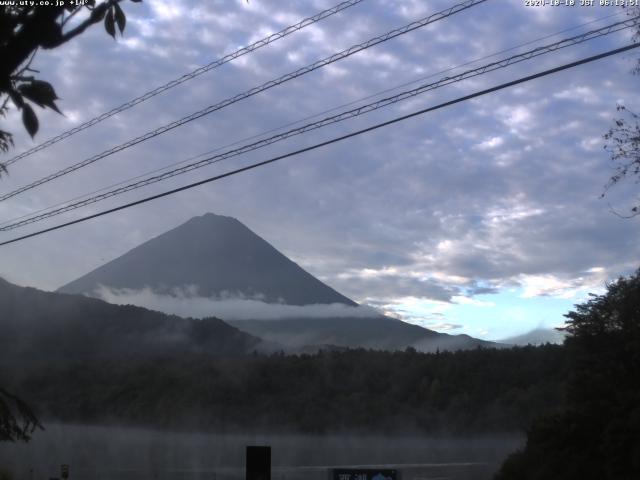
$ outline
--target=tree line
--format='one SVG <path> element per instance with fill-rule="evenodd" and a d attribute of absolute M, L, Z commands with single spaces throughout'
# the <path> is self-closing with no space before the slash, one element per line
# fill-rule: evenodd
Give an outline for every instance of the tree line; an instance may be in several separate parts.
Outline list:
<path fill-rule="evenodd" d="M 293 431 L 315 433 L 342 431 L 488 432 L 524 430 L 536 416 L 561 410 L 565 397 L 563 380 L 566 367 L 566 351 L 562 346 L 548 345 L 500 350 L 491 349 L 423 354 L 411 349 L 401 352 L 364 350 L 322 351 L 312 355 L 259 354 L 223 357 L 197 353 L 152 357 L 147 356 L 32 367 L 10 378 L 12 389 L 31 402 L 44 424 L 53 421 L 102 424 L 111 423 L 162 428 L 219 432 L 241 430 Z"/>

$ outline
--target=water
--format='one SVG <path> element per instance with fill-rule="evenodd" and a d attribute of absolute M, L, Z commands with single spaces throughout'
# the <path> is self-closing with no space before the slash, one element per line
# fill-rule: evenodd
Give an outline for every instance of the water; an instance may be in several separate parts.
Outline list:
<path fill-rule="evenodd" d="M 46 432 L 37 432 L 28 444 L 0 444 L 0 464 L 14 472 L 16 480 L 46 480 L 60 477 L 60 464 L 70 464 L 70 480 L 202 480 L 231 480 L 244 477 L 245 446 L 250 445 L 270 445 L 272 449 L 272 480 L 327 480 L 330 467 L 367 467 L 392 468 L 400 471 L 402 480 L 489 480 L 502 460 L 523 443 L 523 437 L 515 435 L 462 437 L 402 436 L 336 434 L 320 436 L 295 435 L 239 434 L 228 435 L 166 432 L 140 429 L 60 425 L 47 425 Z"/>

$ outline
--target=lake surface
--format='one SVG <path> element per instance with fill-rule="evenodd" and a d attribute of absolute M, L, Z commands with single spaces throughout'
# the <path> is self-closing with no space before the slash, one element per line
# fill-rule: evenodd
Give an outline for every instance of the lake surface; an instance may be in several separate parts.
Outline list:
<path fill-rule="evenodd" d="M 270 445 L 272 450 L 272 480 L 327 480 L 330 467 L 384 467 L 400 470 L 401 480 L 488 480 L 506 456 L 523 444 L 523 437 L 514 435 L 468 437 L 400 436 L 335 434 L 322 436 L 251 434 L 235 434 L 231 435 L 178 433 L 139 429 L 58 425 L 47 425 L 47 431 L 36 433 L 29 444 L 0 444 L 0 464 L 15 472 L 17 480 L 46 480 L 60 477 L 60 464 L 70 464 L 70 480 L 145 480 L 230 480 L 244 477 L 245 446 L 250 445 Z"/>

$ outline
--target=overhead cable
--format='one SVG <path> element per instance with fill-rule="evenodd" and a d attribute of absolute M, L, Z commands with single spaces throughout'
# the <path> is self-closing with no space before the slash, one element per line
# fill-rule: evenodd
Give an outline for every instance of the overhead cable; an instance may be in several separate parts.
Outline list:
<path fill-rule="evenodd" d="M 232 142 L 176 162 L 170 163 L 158 168 L 136 175 L 58 203 L 0 222 L 0 227 L 49 210 L 83 199 L 145 177 L 168 170 L 175 166 L 182 165 L 245 142 L 263 137 L 267 135 L 321 116 L 400 89 L 423 81 L 479 62 L 547 39 L 614 17 L 624 16 L 624 12 L 616 12 L 575 26 L 504 49 L 430 74 L 365 96 L 302 118 Z"/>
<path fill-rule="evenodd" d="M 320 21 L 334 15 L 363 1 L 364 0 L 350 0 L 344 1 L 333 7 L 325 10 L 259 40 L 247 46 L 241 48 L 214 61 L 168 82 L 135 98 L 93 118 L 17 155 L 3 164 L 8 166 L 90 127 L 95 125 L 117 114 L 127 110 L 147 100 L 188 81 L 238 58 L 261 48 Z"/>
<path fill-rule="evenodd" d="M 516 64 L 557 50 L 589 41 L 628 28 L 637 27 L 640 23 L 639 16 L 546 45 L 451 76 L 444 77 L 438 80 L 356 108 L 306 124 L 272 136 L 174 169 L 160 174 L 149 177 L 67 205 L 53 210 L 18 221 L 0 227 L 0 231 L 7 231 L 40 221 L 140 188 L 237 156 L 307 132 L 349 119 L 360 116 L 439 88 Z"/>
<path fill-rule="evenodd" d="M 486 89 L 402 116 L 359 130 L 282 155 L 278 156 L 221 174 L 161 193 L 77 219 L 2 242 L 0 242 L 0 246 L 7 245 L 86 221 L 129 208 L 209 183 L 282 160 L 291 157 L 314 150 L 409 119 L 421 115 L 516 85 L 572 68 L 623 52 L 640 47 L 640 43 L 635 43 L 612 50 L 527 76 Z"/>
<path fill-rule="evenodd" d="M 284 83 L 343 59 L 354 54 L 412 31 L 446 18 L 484 2 L 488 0 L 467 0 L 424 18 L 388 32 L 359 44 L 352 46 L 347 49 L 258 86 L 198 111 L 180 119 L 158 128 L 89 158 L 51 174 L 31 183 L 5 194 L 0 195 L 1 202 L 65 175 L 92 164 L 102 159 L 190 122 L 252 96 Z"/>

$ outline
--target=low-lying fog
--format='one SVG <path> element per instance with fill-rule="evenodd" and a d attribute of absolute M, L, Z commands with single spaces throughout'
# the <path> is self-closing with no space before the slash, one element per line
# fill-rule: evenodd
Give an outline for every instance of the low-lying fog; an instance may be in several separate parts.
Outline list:
<path fill-rule="evenodd" d="M 200 318 L 215 317 L 227 320 L 273 320 L 297 318 L 321 318 L 360 317 L 364 318 L 381 315 L 375 308 L 364 305 L 352 306 L 340 303 L 301 305 L 288 305 L 284 303 L 269 303 L 264 300 L 265 294 L 256 294 L 253 298 L 248 298 L 239 293 L 208 297 L 199 296 L 197 286 L 187 286 L 173 288 L 171 294 L 158 294 L 148 287 L 140 290 L 130 289 L 118 289 L 101 286 L 93 292 L 95 297 L 113 304 L 126 305 L 134 305 L 153 310 L 185 317 Z"/>
<path fill-rule="evenodd" d="M 402 480 L 446 478 L 452 480 L 476 480 L 489 479 L 501 461 L 511 452 L 522 445 L 523 438 L 518 436 L 480 436 L 471 438 L 332 434 L 324 436 L 235 434 L 229 435 L 173 433 L 136 429 L 58 425 L 47 425 L 47 431 L 37 431 L 29 444 L 0 443 L 0 465 L 13 471 L 16 479 L 43 480 L 60 477 L 60 464 L 70 464 L 70 480 L 187 479 L 202 479 L 219 480 L 244 477 L 245 445 L 270 445 L 272 449 L 272 479 L 277 480 L 290 480 L 301 478 L 308 480 L 326 480 L 331 466 L 347 466 L 386 465 L 401 471 Z"/>

